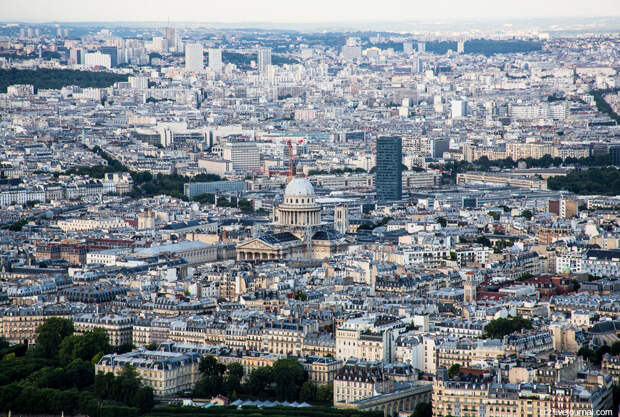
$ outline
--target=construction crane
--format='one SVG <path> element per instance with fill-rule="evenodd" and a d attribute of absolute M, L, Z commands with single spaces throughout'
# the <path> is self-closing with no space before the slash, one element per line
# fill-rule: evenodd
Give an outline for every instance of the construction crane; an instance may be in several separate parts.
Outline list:
<path fill-rule="evenodd" d="M 292 143 L 290 139 L 288 141 L 288 179 L 289 183 L 292 179 L 293 177 L 293 173 L 292 154 Z"/>

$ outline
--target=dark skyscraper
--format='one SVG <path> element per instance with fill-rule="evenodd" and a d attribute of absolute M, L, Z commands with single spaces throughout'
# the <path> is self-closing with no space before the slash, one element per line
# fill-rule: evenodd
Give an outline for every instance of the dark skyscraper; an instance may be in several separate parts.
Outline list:
<path fill-rule="evenodd" d="M 384 136 L 377 139 L 376 165 L 375 174 L 376 197 L 378 201 L 394 201 L 402 199 L 402 141 L 401 137 L 393 136 Z"/>
<path fill-rule="evenodd" d="M 111 66 L 115 68 L 118 64 L 118 50 L 116 46 L 102 46 L 100 49 L 101 53 L 110 55 L 111 59 Z"/>

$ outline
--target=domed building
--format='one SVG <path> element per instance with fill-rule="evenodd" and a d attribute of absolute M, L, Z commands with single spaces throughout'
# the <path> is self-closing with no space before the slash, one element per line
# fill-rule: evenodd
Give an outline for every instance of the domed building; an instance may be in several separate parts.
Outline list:
<path fill-rule="evenodd" d="M 275 228 L 282 231 L 288 231 L 303 239 L 305 231 L 309 228 L 312 230 L 321 224 L 321 206 L 315 202 L 316 197 L 313 186 L 306 178 L 296 177 L 289 182 L 285 189 L 283 201 L 273 212 L 273 223 Z"/>
<path fill-rule="evenodd" d="M 321 220 L 321 207 L 316 201 L 316 196 L 313 186 L 305 177 L 295 177 L 286 185 L 282 203 L 273 209 L 272 226 L 273 231 L 237 244 L 237 260 L 271 260 L 297 258 L 324 258 L 347 249 L 348 244 L 343 235 L 327 227 Z"/>

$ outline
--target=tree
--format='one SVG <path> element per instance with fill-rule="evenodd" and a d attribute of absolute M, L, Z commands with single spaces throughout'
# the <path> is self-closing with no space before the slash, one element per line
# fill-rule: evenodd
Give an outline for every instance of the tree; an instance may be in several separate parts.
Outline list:
<path fill-rule="evenodd" d="M 436 219 L 437 223 L 439 223 L 440 224 L 442 228 L 445 228 L 447 224 L 447 220 L 443 217 L 437 217 Z"/>
<path fill-rule="evenodd" d="M 289 358 L 277 360 L 272 367 L 273 379 L 276 385 L 275 388 L 276 397 L 281 401 L 285 400 L 294 401 L 298 398 L 299 391 L 302 385 L 307 379 L 307 373 L 297 359 Z"/>
<path fill-rule="evenodd" d="M 241 387 L 241 381 L 243 377 L 244 373 L 243 366 L 239 363 L 232 363 L 226 366 L 227 371 L 226 376 L 224 382 L 225 391 L 227 396 L 232 398 L 232 394 L 240 391 Z"/>
<path fill-rule="evenodd" d="M 211 376 L 215 375 L 219 376 L 223 375 L 226 370 L 225 365 L 219 363 L 215 357 L 210 355 L 201 359 L 199 366 L 199 371 L 204 375 Z"/>
<path fill-rule="evenodd" d="M 301 290 L 297 290 L 295 294 L 294 299 L 300 301 L 307 301 L 307 296 L 305 292 Z"/>
<path fill-rule="evenodd" d="M 112 348 L 108 340 L 107 332 L 101 328 L 95 328 L 91 331 L 86 332 L 82 335 L 73 335 L 64 339 L 60 345 L 59 350 L 59 357 L 65 362 L 69 362 L 77 358 L 87 361 L 91 361 L 99 352 L 108 353 L 112 353 Z"/>
<path fill-rule="evenodd" d="M 40 356 L 51 359 L 56 357 L 60 345 L 64 338 L 72 335 L 74 331 L 73 321 L 66 319 L 57 317 L 53 317 L 48 319 L 41 325 L 37 329 L 37 343 L 35 353 Z"/>
<path fill-rule="evenodd" d="M 238 202 L 238 208 L 243 211 L 249 212 L 252 211 L 252 203 L 250 200 L 244 199 L 240 199 Z"/>
<path fill-rule="evenodd" d="M 249 376 L 247 381 L 244 385 L 244 389 L 248 394 L 256 396 L 264 395 L 265 392 L 270 386 L 273 381 L 273 373 L 271 367 L 266 366 L 264 367 L 260 367 L 252 371 Z"/>
<path fill-rule="evenodd" d="M 585 170 L 577 169 L 570 172 L 564 176 L 555 176 L 548 178 L 547 183 L 549 189 L 554 190 L 567 190 L 582 195 L 588 195 L 597 194 L 614 196 L 620 194 L 620 169 L 612 167 L 604 167 L 602 168 L 590 168 Z M 565 162 L 569 161 L 568 157 Z"/>
<path fill-rule="evenodd" d="M 131 343 L 125 343 L 120 345 L 114 349 L 115 352 L 120 354 L 130 352 L 134 349 L 135 349 L 135 346 Z"/>
<path fill-rule="evenodd" d="M 528 272 L 529 273 L 525 273 L 521 274 L 517 280 L 520 281 L 526 281 L 534 277 L 534 275 Z"/>
<path fill-rule="evenodd" d="M 194 396 L 202 398 L 209 398 L 225 392 L 226 388 L 223 375 L 226 371 L 226 366 L 218 362 L 216 358 L 212 356 L 207 356 L 202 359 L 199 365 L 199 369 L 202 374 L 202 376 L 195 385 L 193 393 Z"/>
<path fill-rule="evenodd" d="M 492 217 L 495 221 L 498 221 L 500 217 L 500 214 L 497 212 L 493 211 L 489 211 L 487 214 Z"/>
<path fill-rule="evenodd" d="M 589 361 L 596 366 L 599 367 L 602 361 L 602 358 L 605 353 L 610 353 L 611 349 L 608 345 L 603 345 L 596 348 L 597 349 L 592 349 L 588 346 L 584 346 L 580 348 L 577 354 L 585 359 Z"/>
<path fill-rule="evenodd" d="M 387 216 L 385 217 L 383 217 L 380 223 L 381 226 L 386 226 L 389 222 L 389 221 L 393 220 L 393 217 Z"/>
<path fill-rule="evenodd" d="M 143 386 L 136 392 L 132 401 L 133 405 L 143 414 L 149 411 L 153 408 L 155 403 L 154 398 L 153 389 L 147 386 Z"/>
<path fill-rule="evenodd" d="M 526 329 L 532 329 L 532 324 L 530 320 L 517 316 L 513 318 L 500 318 L 490 321 L 485 327 L 486 338 L 502 338 L 507 335 Z"/>
<path fill-rule="evenodd" d="M 481 244 L 486 247 L 492 247 L 491 241 L 486 237 L 484 236 L 479 236 L 475 239 L 475 243 Z"/>
<path fill-rule="evenodd" d="M 317 386 L 310 381 L 305 381 L 301 387 L 299 397 L 300 401 L 311 402 L 315 401 L 317 396 Z"/>
<path fill-rule="evenodd" d="M 97 354 L 95 354 L 91 360 L 91 364 L 96 365 L 105 354 L 106 353 L 99 351 L 101 352 L 97 352 Z"/>
<path fill-rule="evenodd" d="M 527 210 L 523 210 L 519 216 L 520 217 L 526 218 L 527 220 L 531 220 L 531 219 L 533 216 L 533 214 L 531 210 L 525 209 Z"/>
<path fill-rule="evenodd" d="M 65 369 L 65 374 L 68 381 L 70 381 L 80 390 L 84 389 L 90 386 L 94 383 L 95 374 L 93 365 L 86 361 L 79 359 L 74 359 Z"/>
<path fill-rule="evenodd" d="M 460 372 L 460 364 L 456 363 L 455 362 L 448 370 L 449 377 L 450 376 L 454 376 L 459 374 Z"/>
<path fill-rule="evenodd" d="M 316 400 L 320 402 L 327 403 L 331 405 L 333 402 L 333 384 L 329 383 L 331 384 L 322 385 L 318 387 L 317 392 L 317 396 Z"/>
<path fill-rule="evenodd" d="M 121 402 L 128 405 L 134 405 L 134 397 L 141 385 L 137 372 L 131 365 L 125 365 L 121 371 L 120 375 L 116 378 L 115 383 L 116 387 L 114 400 Z"/>
<path fill-rule="evenodd" d="M 10 225 L 8 229 L 11 231 L 17 232 L 21 231 L 28 221 L 24 219 L 21 219 Z"/>
<path fill-rule="evenodd" d="M 414 411 L 411 417 L 432 417 L 432 407 L 430 403 L 426 402 L 421 402 L 415 405 Z"/>

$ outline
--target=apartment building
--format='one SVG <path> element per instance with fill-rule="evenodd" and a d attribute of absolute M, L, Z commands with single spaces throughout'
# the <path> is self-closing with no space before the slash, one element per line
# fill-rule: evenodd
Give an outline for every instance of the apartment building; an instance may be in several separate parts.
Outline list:
<path fill-rule="evenodd" d="M 620 355 L 612 355 L 606 352 L 603 356 L 601 367 L 601 371 L 605 374 L 610 375 L 616 382 L 620 382 Z"/>
<path fill-rule="evenodd" d="M 339 370 L 334 379 L 334 406 L 341 407 L 351 403 L 383 393 L 392 391 L 394 385 L 394 381 L 386 378 L 380 362 L 368 362 L 351 359 L 344 364 L 343 368 Z"/>
<path fill-rule="evenodd" d="M 476 417 L 486 415 L 508 417 L 559 415 L 598 415 L 596 411 L 610 410 L 612 405 L 611 390 L 611 378 L 602 376 L 593 384 L 583 385 L 576 383 L 560 383 L 552 385 L 542 384 L 508 384 L 494 383 L 475 379 L 454 381 L 439 378 L 433 382 L 432 406 L 434 416 L 441 416 L 452 415 L 464 417 Z"/>
<path fill-rule="evenodd" d="M 505 356 L 505 351 L 501 340 L 491 339 L 483 341 L 475 341 L 466 339 L 462 339 L 457 341 L 446 341 L 439 345 L 437 349 L 437 366 L 448 368 L 455 364 L 465 367 L 470 367 L 486 361 L 492 361 Z"/>
<path fill-rule="evenodd" d="M 119 218 L 99 219 L 77 219 L 65 220 L 59 220 L 56 225 L 65 232 L 70 232 L 92 230 L 98 230 L 121 229 L 127 228 L 130 226 L 124 220 Z"/>
<path fill-rule="evenodd" d="M 143 384 L 153 388 L 155 396 L 167 396 L 176 394 L 180 392 L 192 389 L 200 376 L 199 367 L 201 355 L 193 352 L 183 353 L 155 351 L 140 350 L 122 354 L 114 354 L 104 355 L 95 366 L 96 373 L 103 372 L 119 375 L 127 364 L 135 369 Z"/>
<path fill-rule="evenodd" d="M 318 385 L 325 385 L 333 382 L 338 372 L 344 365 L 343 361 L 332 357 L 327 357 L 316 355 L 310 355 L 302 363 L 303 367 L 308 372 L 309 380 Z"/>
<path fill-rule="evenodd" d="M 11 306 L 0 309 L 0 337 L 6 340 L 11 344 L 26 343 L 30 345 L 36 344 L 36 329 L 48 319 L 54 317 L 69 318 L 70 314 L 70 310 L 66 307 L 61 305 L 47 305 L 45 306 L 35 306 L 29 307 Z"/>
<path fill-rule="evenodd" d="M 386 316 L 377 316 L 371 315 L 348 320 L 336 329 L 336 358 L 344 360 L 351 358 L 356 358 L 371 361 L 391 361 L 395 353 L 395 341 L 399 331 L 399 322 Z"/>
<path fill-rule="evenodd" d="M 91 331 L 95 328 L 100 328 L 105 330 L 108 336 L 109 342 L 112 346 L 118 346 L 132 343 L 133 321 L 132 317 L 116 315 L 112 314 L 101 316 L 89 313 L 84 313 L 72 317 L 76 334 L 82 334 L 86 332 Z"/>

